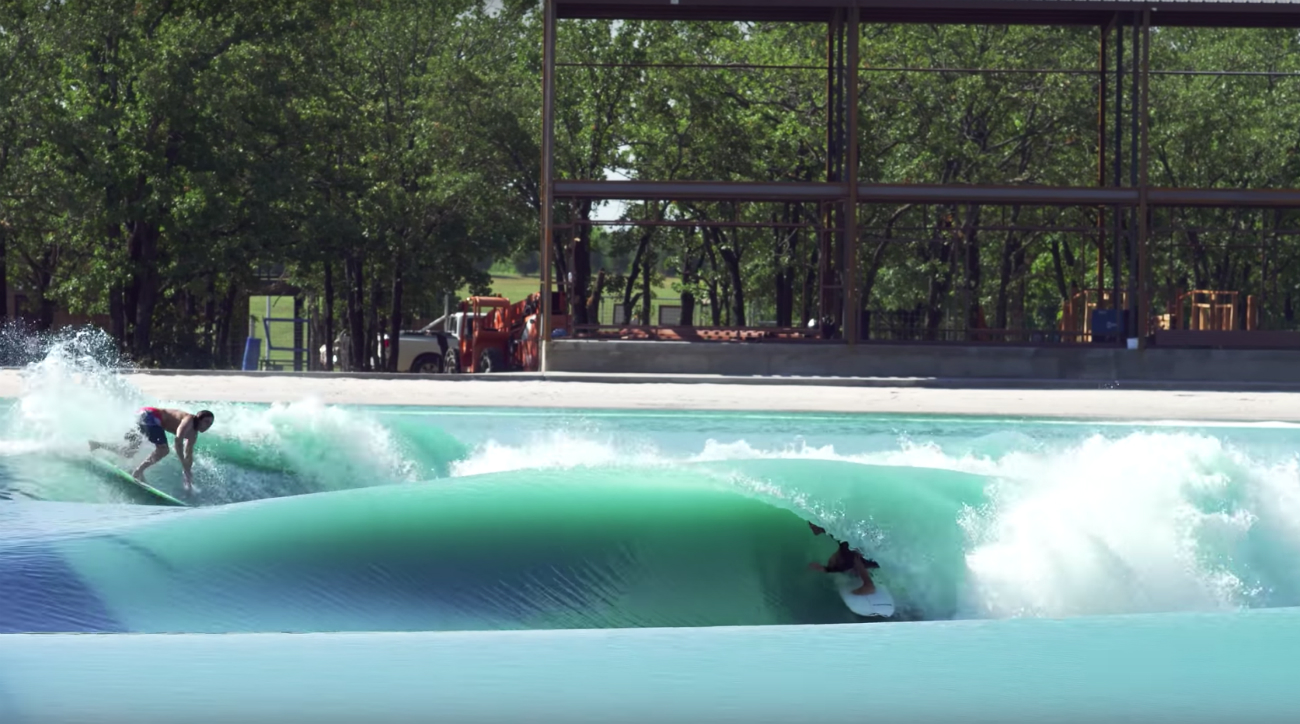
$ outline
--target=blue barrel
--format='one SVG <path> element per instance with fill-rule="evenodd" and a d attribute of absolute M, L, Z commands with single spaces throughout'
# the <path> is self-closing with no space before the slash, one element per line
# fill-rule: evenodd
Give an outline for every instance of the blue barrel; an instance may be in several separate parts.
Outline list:
<path fill-rule="evenodd" d="M 247 337 L 242 366 L 242 370 L 249 371 L 256 371 L 258 368 L 258 361 L 260 354 L 260 339 L 255 337 Z"/>

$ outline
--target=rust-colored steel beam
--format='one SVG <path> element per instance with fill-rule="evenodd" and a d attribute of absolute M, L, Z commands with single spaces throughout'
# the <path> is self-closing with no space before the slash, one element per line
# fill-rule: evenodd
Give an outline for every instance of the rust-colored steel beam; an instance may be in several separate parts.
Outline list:
<path fill-rule="evenodd" d="M 799 182 L 731 182 L 685 181 L 557 181 L 555 185 L 556 197 L 621 200 L 768 201 L 837 201 L 848 197 L 848 188 L 846 183 Z"/>
<path fill-rule="evenodd" d="M 603 200 L 673 200 L 763 202 L 841 202 L 849 196 L 847 183 L 797 182 L 611 181 L 555 181 L 554 189 L 555 198 L 587 198 Z M 1103 205 L 1135 207 L 1139 204 L 1139 188 L 1091 187 L 942 185 L 862 184 L 859 188 L 859 203 L 981 203 L 994 205 L 1093 206 Z M 1300 209 L 1300 189 L 1151 188 L 1146 192 L 1149 206 L 1291 208 Z"/>
<path fill-rule="evenodd" d="M 552 254 L 554 246 L 554 235 L 553 218 L 555 197 L 554 168 L 554 134 L 555 68 L 557 44 L 556 12 L 558 0 L 544 0 L 543 47 L 543 115 L 541 173 L 541 247 L 540 251 L 541 267 L 540 291 L 542 306 L 539 351 L 539 372 L 548 372 L 550 343 L 552 332 Z"/>
<path fill-rule="evenodd" d="M 859 193 L 861 186 L 859 177 L 860 169 L 859 108 L 860 96 L 860 10 L 855 7 L 848 11 L 848 55 L 845 81 L 848 107 L 846 162 L 850 196 L 845 205 L 844 216 L 844 253 L 842 277 L 844 313 L 843 336 L 850 345 L 856 344 L 860 333 L 860 323 L 858 265 L 858 250 L 859 238 L 858 225 Z"/>
<path fill-rule="evenodd" d="M 1056 206 L 1093 206 L 1107 204 L 1130 205 L 1137 203 L 1137 191 L 1130 189 L 1083 187 L 941 185 L 881 185 L 860 185 L 859 200 L 863 203 L 975 203 Z"/>
<path fill-rule="evenodd" d="M 1150 332 L 1151 278 L 1149 263 L 1150 188 L 1149 183 L 1149 117 L 1150 38 L 1151 13 L 1149 8 L 1142 10 L 1141 39 L 1139 101 L 1140 135 L 1138 230 L 1139 235 L 1138 258 L 1138 326 L 1140 347 L 1145 349 Z"/>
<path fill-rule="evenodd" d="M 1183 0 L 1154 0 L 1144 3 L 1131 0 L 557 0 L 560 18 L 675 20 L 828 22 L 835 11 L 859 7 L 863 23 L 1070 25 L 1101 25 L 1115 12 L 1131 13 L 1152 7 L 1154 25 L 1224 27 L 1300 27 L 1300 4 L 1292 2 L 1243 2 L 1231 0 L 1206 0 L 1194 3 Z"/>
<path fill-rule="evenodd" d="M 1283 208 L 1300 209 L 1300 189 L 1191 189 L 1151 187 L 1147 194 L 1148 206 L 1218 207 Z"/>
<path fill-rule="evenodd" d="M 609 219 L 605 220 L 591 219 L 589 220 L 576 220 L 570 224 L 556 225 L 555 229 L 566 228 L 574 228 L 582 226 L 605 227 L 632 227 L 702 228 L 707 227 L 753 229 L 816 229 L 820 226 L 813 222 L 755 222 L 717 221 L 704 219 L 694 220 L 625 219 Z"/>
<path fill-rule="evenodd" d="M 1098 89 L 1097 112 L 1098 147 L 1097 168 L 1097 188 L 1106 188 L 1107 148 L 1107 106 L 1109 85 L 1107 72 L 1109 27 L 1104 25 L 1099 27 Z M 1106 225 L 1106 207 L 1098 207 L 1097 212 L 1097 280 L 1096 285 L 1098 289 L 1105 289 Z M 1117 299 L 1113 298 L 1109 301 L 1117 309 Z M 1099 305 L 1104 305 L 1106 300 L 1099 300 Z"/>

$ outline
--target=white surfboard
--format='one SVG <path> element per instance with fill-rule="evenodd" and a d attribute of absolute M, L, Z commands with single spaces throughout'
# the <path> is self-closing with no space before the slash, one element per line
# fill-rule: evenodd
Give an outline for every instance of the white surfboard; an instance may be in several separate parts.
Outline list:
<path fill-rule="evenodd" d="M 895 607 L 892 595 L 884 586 L 877 582 L 873 593 L 866 595 L 856 595 L 851 592 L 861 586 L 861 579 L 855 574 L 836 574 L 835 579 L 837 588 L 847 608 L 858 615 L 869 617 L 891 617 L 894 613 Z"/>

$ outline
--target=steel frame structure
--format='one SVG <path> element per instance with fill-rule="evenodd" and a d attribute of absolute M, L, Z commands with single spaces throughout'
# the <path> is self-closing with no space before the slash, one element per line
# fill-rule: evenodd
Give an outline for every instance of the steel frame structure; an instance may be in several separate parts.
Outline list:
<path fill-rule="evenodd" d="M 1153 207 L 1300 208 L 1300 189 L 1163 188 L 1149 185 L 1149 78 L 1158 74 L 1276 75 L 1264 72 L 1150 71 L 1149 37 L 1152 26 L 1249 27 L 1300 27 L 1300 0 L 1152 0 L 1146 3 L 1129 0 L 544 0 L 541 249 L 543 321 L 542 371 L 547 370 L 552 290 L 555 203 L 560 199 L 651 201 L 811 202 L 821 209 L 824 232 L 821 283 L 822 310 L 836 314 L 848 345 L 859 341 L 858 275 L 843 272 L 857 269 L 857 210 L 860 204 L 913 202 L 1090 207 L 1097 210 L 1097 235 L 1111 237 L 1112 299 L 1137 300 L 1125 314 L 1128 333 L 1145 343 L 1148 332 L 1150 293 L 1148 251 Z M 805 183 L 777 182 L 562 180 L 555 178 L 554 159 L 556 48 L 556 25 L 563 19 L 819 22 L 827 26 L 827 64 L 807 68 L 827 72 L 826 181 Z M 961 68 L 869 69 L 959 73 L 1004 72 L 1054 72 L 1095 74 L 1099 79 L 1097 185 L 1093 187 L 897 184 L 860 184 L 857 95 L 845 89 L 860 89 L 859 43 L 862 23 L 992 24 L 1093 26 L 1100 32 L 1097 71 L 1004 71 Z M 1133 260 L 1128 280 L 1120 278 L 1125 243 Z M 1106 262 L 1099 247 L 1097 272 L 1100 285 Z M 1125 85 L 1136 100 L 1125 109 Z M 1126 44 L 1132 55 L 1124 72 Z"/>

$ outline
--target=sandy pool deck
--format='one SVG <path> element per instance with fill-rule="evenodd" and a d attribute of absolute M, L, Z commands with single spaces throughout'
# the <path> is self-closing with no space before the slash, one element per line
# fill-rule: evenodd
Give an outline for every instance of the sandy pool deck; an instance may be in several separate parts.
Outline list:
<path fill-rule="evenodd" d="M 797 384 L 740 384 L 724 382 L 613 382 L 525 379 L 364 378 L 335 376 L 184 374 L 125 373 L 125 380 L 144 395 L 157 401 L 279 403 L 316 400 L 329 404 L 592 409 L 760 411 L 1050 417 L 1084 419 L 1261 422 L 1300 422 L 1300 392 L 1217 392 L 1114 389 L 959 389 L 905 386 L 823 386 L 803 381 Z M 26 383 L 18 370 L 0 370 L 0 397 L 12 399 L 23 396 Z"/>

